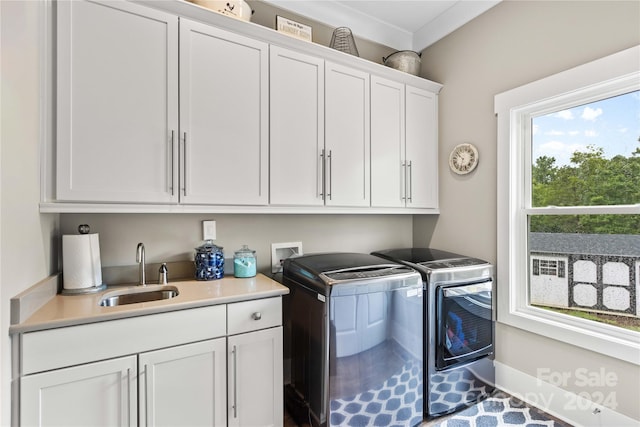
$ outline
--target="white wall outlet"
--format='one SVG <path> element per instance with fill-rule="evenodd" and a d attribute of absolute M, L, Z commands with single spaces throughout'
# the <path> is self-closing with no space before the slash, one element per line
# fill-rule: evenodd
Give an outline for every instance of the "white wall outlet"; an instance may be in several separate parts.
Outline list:
<path fill-rule="evenodd" d="M 212 220 L 204 220 L 206 221 L 202 221 L 203 229 L 203 240 L 215 240 L 216 238 L 216 221 Z"/>
<path fill-rule="evenodd" d="M 282 271 L 284 259 L 288 258 L 294 255 L 303 255 L 302 246 L 302 242 L 290 242 L 286 243 L 271 243 L 271 257 L 272 273 L 278 273 Z"/>

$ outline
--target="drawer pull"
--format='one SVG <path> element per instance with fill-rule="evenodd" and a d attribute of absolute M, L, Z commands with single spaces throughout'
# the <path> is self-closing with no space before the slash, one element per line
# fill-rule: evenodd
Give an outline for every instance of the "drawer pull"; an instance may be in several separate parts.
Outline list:
<path fill-rule="evenodd" d="M 251 317 L 252 317 L 253 320 L 257 320 L 256 321 L 261 319 L 262 318 L 262 314 L 259 312 L 254 312 Z"/>

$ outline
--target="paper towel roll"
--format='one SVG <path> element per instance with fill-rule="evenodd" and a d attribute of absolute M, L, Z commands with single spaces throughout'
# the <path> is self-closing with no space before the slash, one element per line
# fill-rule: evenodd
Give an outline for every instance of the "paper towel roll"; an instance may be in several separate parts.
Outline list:
<path fill-rule="evenodd" d="M 75 290 L 96 287 L 102 285 L 101 263 L 100 258 L 99 237 L 97 233 L 95 234 L 67 235 L 63 235 L 63 285 L 64 289 Z"/>

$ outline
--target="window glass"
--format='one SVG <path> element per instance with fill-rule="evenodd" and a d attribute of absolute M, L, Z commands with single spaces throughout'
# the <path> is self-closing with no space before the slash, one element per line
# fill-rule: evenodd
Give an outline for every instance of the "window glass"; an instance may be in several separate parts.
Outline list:
<path fill-rule="evenodd" d="M 579 215 L 565 215 L 535 214 L 529 215 L 529 300 L 531 305 L 571 315 L 640 331 L 640 303 L 637 293 L 637 276 L 640 270 L 640 215 L 621 214 L 608 212 L 600 214 L 586 211 Z M 633 205 L 640 202 L 640 91 L 634 91 L 613 97 L 537 116 L 531 118 L 531 205 L 533 209 L 553 206 L 576 207 Z"/>
<path fill-rule="evenodd" d="M 640 276 L 640 215 L 626 214 L 585 215 L 530 215 L 528 243 L 529 251 L 529 303 L 533 306 L 572 316 L 609 324 L 631 330 L 640 331 L 640 300 L 638 280 Z"/>
<path fill-rule="evenodd" d="M 573 206 L 624 205 L 640 203 L 640 91 L 635 91 L 595 102 L 557 111 L 532 118 L 532 136 L 531 205 L 535 207 L 556 206 Z"/>

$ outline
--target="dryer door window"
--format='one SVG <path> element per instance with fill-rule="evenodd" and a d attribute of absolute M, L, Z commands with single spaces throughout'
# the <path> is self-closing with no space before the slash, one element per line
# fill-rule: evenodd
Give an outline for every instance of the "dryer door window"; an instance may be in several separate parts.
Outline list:
<path fill-rule="evenodd" d="M 437 291 L 437 334 L 436 365 L 437 369 L 443 369 L 488 355 L 493 352 L 492 282 L 488 282 L 469 284 L 458 286 L 440 286 Z"/>

